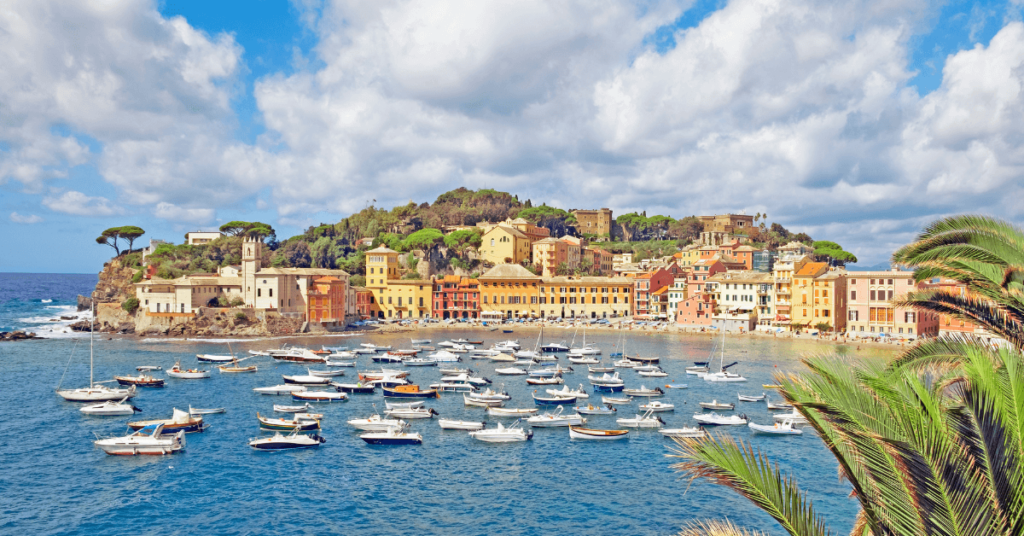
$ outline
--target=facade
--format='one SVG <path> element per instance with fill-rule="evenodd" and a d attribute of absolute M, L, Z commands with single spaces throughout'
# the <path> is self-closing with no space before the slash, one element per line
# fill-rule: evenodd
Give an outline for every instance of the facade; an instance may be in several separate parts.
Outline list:
<path fill-rule="evenodd" d="M 631 314 L 630 296 L 633 288 L 633 280 L 625 277 L 612 277 L 584 276 L 582 277 L 562 277 L 544 278 L 538 288 L 539 315 L 548 318 L 582 317 L 597 318 L 626 317 Z"/>
<path fill-rule="evenodd" d="M 763 310 L 766 323 L 772 318 L 771 311 L 773 300 L 773 289 L 774 283 L 771 274 L 752 271 L 725 271 L 712 276 L 707 282 L 721 313 L 736 316 L 732 324 L 745 325 L 746 319 L 752 312 L 755 326 L 759 322 Z"/>
<path fill-rule="evenodd" d="M 203 245 L 213 241 L 224 236 L 224 233 L 217 231 L 196 231 L 194 232 L 190 232 L 185 235 L 186 244 L 191 245 Z"/>
<path fill-rule="evenodd" d="M 375 299 L 372 292 L 364 287 L 353 287 L 355 294 L 356 313 L 360 319 L 378 318 L 379 307 L 376 307 Z"/>
<path fill-rule="evenodd" d="M 346 315 L 346 286 L 344 281 L 332 276 L 326 276 L 314 280 L 308 295 L 307 321 L 344 327 Z"/>
<path fill-rule="evenodd" d="M 531 258 L 532 251 L 531 246 L 533 241 L 525 234 L 514 227 L 503 225 L 493 225 L 484 233 L 479 251 L 483 260 L 495 264 L 501 264 L 511 261 L 514 265 Z"/>
<path fill-rule="evenodd" d="M 386 319 L 412 319 L 429 317 L 433 292 L 433 285 L 431 281 L 416 279 L 412 280 L 400 279 L 398 273 L 398 253 L 386 247 L 382 246 L 366 252 L 366 289 L 372 293 L 372 305 L 376 305 L 377 318 Z"/>
<path fill-rule="evenodd" d="M 688 283 L 690 278 L 690 274 L 684 273 L 674 277 L 673 284 L 669 287 L 668 298 L 668 312 L 669 318 L 677 319 L 681 303 L 687 299 L 688 295 Z"/>
<path fill-rule="evenodd" d="M 651 306 L 651 294 L 672 284 L 675 276 L 670 272 L 662 267 L 655 270 L 637 275 L 634 280 L 633 315 L 639 317 L 657 314 Z"/>
<path fill-rule="evenodd" d="M 442 278 L 434 280 L 433 295 L 433 305 L 432 314 L 435 319 L 476 319 L 480 317 L 480 284 L 478 280 L 459 276 L 446 276 Z"/>
<path fill-rule="evenodd" d="M 626 252 L 624 253 L 618 253 L 614 254 L 612 260 L 613 266 L 615 266 L 627 264 L 631 264 L 633 261 L 633 252 Z"/>
<path fill-rule="evenodd" d="M 552 277 L 556 275 L 556 270 L 561 263 L 568 263 L 568 251 L 569 245 L 567 242 L 553 238 L 546 238 L 532 243 L 533 263 L 541 265 L 543 277 Z"/>
<path fill-rule="evenodd" d="M 526 318 L 536 318 L 540 316 L 539 303 L 539 286 L 542 279 L 518 264 L 499 264 L 479 277 L 481 302 L 480 300 L 481 319 Z"/>
<path fill-rule="evenodd" d="M 750 246 L 740 244 L 737 240 L 727 245 L 720 246 L 719 251 L 723 258 L 728 258 L 733 259 L 738 263 L 743 265 L 742 270 L 753 270 L 755 249 Z"/>
<path fill-rule="evenodd" d="M 676 319 L 677 324 L 681 327 L 693 329 L 709 329 L 712 325 L 713 316 L 717 308 L 717 304 L 710 290 L 714 287 L 704 279 L 700 279 L 696 276 L 691 275 L 687 283 L 687 297 L 679 304 Z"/>
<path fill-rule="evenodd" d="M 709 216 L 701 216 L 700 219 L 703 225 L 703 229 L 699 240 L 701 244 L 712 246 L 716 246 L 724 244 L 728 242 L 736 231 L 748 228 L 753 226 L 753 216 L 726 214 L 725 215 Z"/>
<path fill-rule="evenodd" d="M 791 324 L 793 301 L 793 279 L 795 272 L 800 270 L 810 260 L 805 256 L 786 255 L 779 258 L 774 265 L 773 271 L 775 303 L 775 316 L 770 325 L 787 329 Z"/>
<path fill-rule="evenodd" d="M 577 230 L 580 233 L 602 237 L 606 236 L 611 238 L 613 230 L 613 218 L 612 211 L 607 208 L 592 210 L 578 210 L 571 212 L 577 218 Z"/>
<path fill-rule="evenodd" d="M 700 246 L 694 244 L 690 244 L 674 255 L 673 257 L 678 265 L 683 268 L 688 268 L 694 264 L 698 260 L 700 260 Z"/>
<path fill-rule="evenodd" d="M 584 250 L 584 257 L 591 262 L 595 273 L 606 277 L 612 273 L 613 261 L 613 254 L 603 249 L 589 247 Z"/>
<path fill-rule="evenodd" d="M 570 268 L 574 269 L 580 266 L 582 259 L 582 254 L 584 247 L 583 241 L 579 238 L 567 236 L 563 236 L 560 240 L 567 244 L 567 248 L 566 249 L 567 263 Z"/>
<path fill-rule="evenodd" d="M 847 295 L 846 283 L 847 279 L 845 271 L 829 270 L 827 263 L 808 262 L 794 274 L 793 285 L 792 326 L 800 326 L 815 329 L 818 324 L 828 324 L 831 331 L 840 332 L 845 331 L 846 325 Z"/>
<path fill-rule="evenodd" d="M 755 251 L 753 255 L 753 265 L 752 269 L 760 272 L 771 273 L 773 272 L 775 262 L 778 257 L 777 253 L 766 249 L 761 251 Z"/>
<path fill-rule="evenodd" d="M 939 332 L 939 317 L 935 314 L 910 308 L 895 307 L 893 300 L 904 298 L 911 292 L 930 289 L 930 284 L 919 285 L 914 281 L 913 272 L 893 270 L 893 271 L 852 272 L 848 273 L 848 297 L 847 328 L 850 333 L 859 336 L 872 337 L 882 335 L 900 338 L 914 338 L 924 336 L 936 336 Z"/>
<path fill-rule="evenodd" d="M 813 248 L 800 242 L 792 241 L 784 246 L 780 246 L 777 250 L 780 256 L 809 256 L 813 254 Z"/>

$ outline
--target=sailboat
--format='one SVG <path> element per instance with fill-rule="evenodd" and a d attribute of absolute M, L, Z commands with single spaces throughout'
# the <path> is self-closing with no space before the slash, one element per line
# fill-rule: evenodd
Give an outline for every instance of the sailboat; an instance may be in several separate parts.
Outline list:
<path fill-rule="evenodd" d="M 513 356 L 517 358 L 536 360 L 541 357 L 540 346 L 543 334 L 543 326 L 542 326 L 533 350 L 520 350 L 514 351 Z"/>
<path fill-rule="evenodd" d="M 693 366 L 686 367 L 685 372 L 689 375 L 697 375 L 698 377 L 702 377 L 709 372 L 709 365 L 717 348 L 717 341 L 713 346 L 706 361 L 698 362 L 695 361 Z"/>
<path fill-rule="evenodd" d="M 59 384 L 56 393 L 67 401 L 78 402 L 95 402 L 127 400 L 135 396 L 136 392 L 136 386 L 132 385 L 128 388 L 113 388 L 94 382 L 94 342 L 93 332 L 95 313 L 94 308 L 90 328 L 90 378 L 89 387 L 74 389 L 61 390 Z"/>
<path fill-rule="evenodd" d="M 601 355 L 601 350 L 592 344 L 588 345 L 586 342 L 586 322 L 584 319 L 583 324 L 583 341 L 581 347 L 571 347 L 568 352 L 569 357 L 575 357 L 589 355 Z M 584 307 L 584 317 L 586 313 Z M 575 333 L 574 338 L 575 340 Z"/>
<path fill-rule="evenodd" d="M 711 382 L 744 382 L 748 380 L 746 378 L 734 373 L 728 372 L 727 369 L 738 362 L 734 362 L 728 365 L 724 365 L 725 333 L 724 328 L 722 331 L 723 336 L 721 357 L 720 358 L 720 368 L 719 372 L 713 373 L 708 373 L 703 376 L 703 380 Z"/>

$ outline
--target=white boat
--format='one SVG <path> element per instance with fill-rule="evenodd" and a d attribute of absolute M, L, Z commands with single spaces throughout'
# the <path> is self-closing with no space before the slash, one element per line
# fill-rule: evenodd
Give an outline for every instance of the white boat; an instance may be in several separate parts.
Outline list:
<path fill-rule="evenodd" d="M 429 344 L 431 343 L 431 339 L 411 339 L 411 344 L 414 345 L 422 345 Z"/>
<path fill-rule="evenodd" d="M 194 408 L 189 405 L 189 415 L 193 416 L 198 415 L 217 414 L 226 413 L 226 407 L 210 408 Z"/>
<path fill-rule="evenodd" d="M 336 391 L 303 390 L 305 391 L 294 391 L 291 393 L 292 399 L 297 401 L 320 402 L 325 402 L 346 401 L 348 397 L 345 393 Z"/>
<path fill-rule="evenodd" d="M 310 404 L 306 403 L 300 406 L 292 405 L 273 405 L 273 409 L 275 412 L 292 413 L 308 412 L 314 408 Z"/>
<path fill-rule="evenodd" d="M 419 407 L 417 408 L 398 408 L 388 409 L 385 411 L 385 415 L 395 418 L 406 419 L 417 419 L 432 418 L 433 416 L 439 414 L 432 408 L 427 408 Z"/>
<path fill-rule="evenodd" d="M 135 369 L 140 372 L 149 372 L 158 370 L 162 370 L 162 366 L 139 366 Z"/>
<path fill-rule="evenodd" d="M 486 385 L 492 383 L 488 378 L 472 377 L 465 373 L 453 375 L 449 374 L 443 374 L 441 380 L 442 382 L 451 383 L 456 383 L 460 382 L 467 383 L 474 385 Z"/>
<path fill-rule="evenodd" d="M 738 400 L 742 402 L 757 402 L 764 401 L 767 396 L 763 393 L 759 396 L 754 396 L 738 394 Z"/>
<path fill-rule="evenodd" d="M 549 412 L 537 415 L 527 418 L 527 423 L 534 427 L 559 427 L 578 426 L 586 423 L 586 419 L 578 414 L 563 415 L 561 406 L 554 412 Z"/>
<path fill-rule="evenodd" d="M 702 438 L 707 436 L 707 432 L 703 428 L 697 427 L 683 427 L 679 428 L 662 428 L 658 432 L 667 437 L 680 438 Z"/>
<path fill-rule="evenodd" d="M 236 360 L 236 357 L 232 355 L 224 355 L 202 354 L 197 354 L 197 360 L 203 362 L 226 363 Z"/>
<path fill-rule="evenodd" d="M 180 365 L 180 360 L 174 364 L 172 368 L 166 371 L 167 375 L 170 377 L 181 379 L 203 379 L 211 377 L 210 371 L 198 369 L 182 369 Z"/>
<path fill-rule="evenodd" d="M 712 373 L 710 371 L 702 376 L 705 381 L 716 383 L 722 383 L 745 382 L 747 379 L 738 374 L 728 372 L 726 369 L 734 364 L 726 365 L 724 363 L 725 337 L 725 331 L 723 330 L 722 348 L 720 360 L 720 371 Z"/>
<path fill-rule="evenodd" d="M 528 385 L 559 385 L 564 383 L 564 379 L 560 376 L 556 376 L 548 378 L 534 377 L 530 377 L 525 380 Z"/>
<path fill-rule="evenodd" d="M 502 353 L 501 350 L 493 349 L 476 349 L 470 352 L 471 357 L 477 358 L 480 357 L 491 357 L 496 356 Z"/>
<path fill-rule="evenodd" d="M 432 358 L 426 357 L 424 358 L 411 358 L 402 360 L 402 364 L 405 366 L 437 366 L 437 361 Z"/>
<path fill-rule="evenodd" d="M 613 362 L 614 367 L 619 368 L 628 368 L 632 369 L 638 364 L 624 357 L 617 361 Z"/>
<path fill-rule="evenodd" d="M 587 356 L 583 356 L 569 355 L 568 360 L 571 364 L 598 364 L 599 360 L 593 357 Z"/>
<path fill-rule="evenodd" d="M 439 372 L 444 376 L 456 376 L 462 374 L 470 374 L 474 371 L 468 368 L 450 367 L 444 368 L 438 368 Z"/>
<path fill-rule="evenodd" d="M 653 389 L 649 389 L 642 385 L 637 389 L 626 388 L 622 390 L 623 393 L 632 396 L 652 397 L 661 396 L 665 394 L 661 389 L 657 387 Z"/>
<path fill-rule="evenodd" d="M 389 428 L 398 427 L 402 427 L 406 425 L 406 421 L 399 419 L 384 418 L 376 413 L 367 418 L 359 419 L 351 419 L 346 422 L 357 429 L 364 431 L 385 431 Z"/>
<path fill-rule="evenodd" d="M 286 383 L 292 384 L 309 385 L 326 385 L 332 382 L 329 377 L 322 377 L 308 374 L 306 375 L 282 375 L 282 377 Z"/>
<path fill-rule="evenodd" d="M 384 346 L 380 346 L 370 343 L 363 343 L 359 345 L 364 348 L 372 350 L 375 352 L 384 351 L 388 351 L 392 349 L 392 345 Z"/>
<path fill-rule="evenodd" d="M 359 435 L 367 444 L 383 445 L 418 445 L 422 444 L 422 434 L 416 433 L 408 432 L 406 427 L 390 427 L 386 431 L 378 432 L 369 432 Z"/>
<path fill-rule="evenodd" d="M 434 360 L 434 362 L 456 362 L 461 361 L 461 357 L 454 353 L 442 350 L 428 355 L 427 358 Z"/>
<path fill-rule="evenodd" d="M 536 363 L 545 362 L 553 362 L 557 361 L 557 357 L 552 355 L 544 354 L 540 354 L 531 360 Z"/>
<path fill-rule="evenodd" d="M 325 371 L 315 370 L 308 370 L 309 375 L 316 377 L 329 378 L 344 376 L 344 371 L 340 370 L 335 371 L 329 370 Z"/>
<path fill-rule="evenodd" d="M 570 389 L 567 385 L 560 389 L 547 389 L 546 392 L 551 395 L 558 396 L 585 398 L 589 398 L 589 394 L 584 389 L 581 383 L 577 389 Z"/>
<path fill-rule="evenodd" d="M 532 350 L 521 350 L 513 352 L 513 356 L 520 359 L 524 359 L 535 360 L 541 356 L 539 352 Z"/>
<path fill-rule="evenodd" d="M 808 420 L 794 408 L 791 412 L 773 415 L 773 419 L 777 422 L 784 422 L 788 420 L 795 424 L 808 424 Z"/>
<path fill-rule="evenodd" d="M 516 367 L 507 367 L 505 368 L 496 368 L 494 373 L 501 375 L 527 375 L 527 371 Z"/>
<path fill-rule="evenodd" d="M 616 420 L 617 424 L 630 428 L 659 428 L 665 424 L 663 420 L 659 417 L 655 416 L 651 410 L 647 410 L 643 415 L 638 414 L 631 418 L 620 418 Z"/>
<path fill-rule="evenodd" d="M 504 427 L 499 421 L 496 428 L 487 428 L 477 431 L 473 431 L 469 432 L 470 437 L 481 441 L 498 443 L 509 442 L 519 442 L 526 441 L 532 438 L 533 434 L 532 430 L 526 430 L 519 426 L 521 420 L 518 420 L 508 427 Z"/>
<path fill-rule="evenodd" d="M 468 394 L 463 395 L 465 405 L 472 407 L 499 407 L 504 404 L 504 400 L 500 399 L 476 398 Z"/>
<path fill-rule="evenodd" d="M 325 366 L 332 367 L 346 367 L 351 368 L 356 366 L 356 361 L 336 361 L 328 359 L 325 363 Z"/>
<path fill-rule="evenodd" d="M 391 402 L 385 399 L 385 405 L 386 409 L 404 409 L 419 408 L 424 406 L 425 402 L 423 400 L 408 402 Z"/>
<path fill-rule="evenodd" d="M 674 411 L 675 407 L 672 403 L 665 403 L 656 400 L 652 400 L 645 404 L 639 405 L 639 409 L 644 411 L 659 412 L 667 412 Z"/>
<path fill-rule="evenodd" d="M 785 402 L 773 403 L 766 396 L 766 405 L 768 410 L 776 410 L 793 409 L 793 405 Z"/>
<path fill-rule="evenodd" d="M 592 429 L 570 426 L 569 433 L 571 439 L 592 440 L 616 440 L 628 438 L 629 430 L 610 430 Z"/>
<path fill-rule="evenodd" d="M 689 375 L 697 375 L 701 377 L 707 374 L 709 370 L 707 366 L 690 366 L 685 368 L 685 373 Z"/>
<path fill-rule="evenodd" d="M 142 410 L 127 402 L 127 398 L 117 401 L 106 401 L 101 403 L 84 406 L 80 408 L 80 412 L 87 415 L 98 416 L 118 416 L 131 415 Z"/>
<path fill-rule="evenodd" d="M 362 348 L 355 348 L 351 350 L 352 353 L 361 355 L 376 354 L 376 350 L 372 348 L 366 348 L 360 347 Z"/>
<path fill-rule="evenodd" d="M 592 404 L 588 404 L 587 406 L 578 406 L 574 408 L 577 413 L 585 415 L 611 415 L 616 413 L 618 411 L 610 404 L 606 404 L 602 406 L 596 406 Z"/>
<path fill-rule="evenodd" d="M 609 373 L 614 372 L 614 367 L 597 366 L 599 367 L 588 366 L 588 372 L 592 374 Z"/>
<path fill-rule="evenodd" d="M 619 386 L 624 384 L 624 380 L 620 378 L 618 372 L 613 373 L 615 374 L 610 374 L 606 373 L 599 377 L 598 376 L 588 375 L 588 380 L 592 385 L 611 386 Z"/>
<path fill-rule="evenodd" d="M 748 423 L 748 418 L 744 415 L 726 415 L 715 413 L 707 413 L 705 414 L 696 414 L 692 417 L 702 424 L 713 425 L 743 425 Z"/>
<path fill-rule="evenodd" d="M 521 348 L 518 340 L 506 340 L 504 341 L 500 341 L 494 345 L 497 346 L 509 348 L 514 350 L 518 350 Z M 468 342 L 470 341 L 465 341 Z"/>
<path fill-rule="evenodd" d="M 307 389 L 304 385 L 294 384 L 281 384 L 273 386 L 254 388 L 253 391 L 259 394 L 268 395 L 288 395 L 294 392 L 304 391 Z"/>
<path fill-rule="evenodd" d="M 735 403 L 719 403 L 716 399 L 711 402 L 699 402 L 699 404 L 702 408 L 710 410 L 731 410 L 735 409 Z"/>
<path fill-rule="evenodd" d="M 584 346 L 576 348 L 570 348 L 567 355 L 572 356 L 599 355 L 601 354 L 601 350 L 592 344 L 585 344 Z"/>
<path fill-rule="evenodd" d="M 801 435 L 803 431 L 794 427 L 794 421 L 791 419 L 787 419 L 781 422 L 777 422 L 773 425 L 762 425 L 751 422 L 747 426 L 756 433 L 783 435 Z"/>
<path fill-rule="evenodd" d="M 272 437 L 254 438 L 249 441 L 248 445 L 254 449 L 264 451 L 271 451 L 316 448 L 326 440 L 317 434 L 303 434 L 296 430 L 287 435 L 277 432 Z"/>
<path fill-rule="evenodd" d="M 443 392 L 471 392 L 475 390 L 475 386 L 468 383 L 453 383 L 445 382 L 443 383 L 434 383 L 429 385 L 429 389 L 432 389 Z"/>
<path fill-rule="evenodd" d="M 667 377 L 669 374 L 663 371 L 659 368 L 660 369 L 649 371 L 639 371 L 637 375 L 644 377 Z"/>
<path fill-rule="evenodd" d="M 466 421 L 447 419 L 438 419 L 438 422 L 441 428 L 447 430 L 465 430 L 474 431 L 483 429 L 487 422 Z"/>
<path fill-rule="evenodd" d="M 469 394 L 471 397 L 480 399 L 501 400 L 510 400 L 511 396 L 506 392 L 495 391 L 490 388 L 488 388 L 483 391 L 474 392 Z"/>
<path fill-rule="evenodd" d="M 74 389 L 61 390 L 59 384 L 56 393 L 65 400 L 73 402 L 96 402 L 125 400 L 134 397 L 136 393 L 136 386 L 132 385 L 127 388 L 113 388 L 94 382 L 94 373 L 93 328 L 94 321 L 90 322 L 90 374 L 89 387 Z M 73 355 L 73 351 L 69 358 L 69 364 Z M 91 318 L 95 319 L 95 311 Z"/>
<path fill-rule="evenodd" d="M 539 411 L 537 408 L 510 408 L 490 407 L 486 410 L 488 415 L 498 417 L 520 417 L 535 414 Z"/>
<path fill-rule="evenodd" d="M 612 397 L 602 396 L 602 403 L 609 404 L 628 404 L 633 401 L 632 397 Z"/>
<path fill-rule="evenodd" d="M 94 441 L 94 445 L 110 455 L 164 455 L 184 451 L 186 441 L 184 431 L 179 431 L 173 434 L 163 434 L 163 424 L 154 424 L 141 428 L 127 436 L 107 438 Z"/>

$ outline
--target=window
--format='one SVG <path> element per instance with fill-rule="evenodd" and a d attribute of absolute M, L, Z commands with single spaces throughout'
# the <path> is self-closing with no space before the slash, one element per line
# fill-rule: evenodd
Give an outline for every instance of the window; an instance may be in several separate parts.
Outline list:
<path fill-rule="evenodd" d="M 851 280 L 850 284 L 852 285 L 856 285 L 857 281 L 856 279 L 851 279 Z"/>
<path fill-rule="evenodd" d="M 273 297 L 273 289 L 271 288 L 272 289 L 268 289 L 269 291 L 268 297 Z"/>
<path fill-rule="evenodd" d="M 887 283 L 888 285 L 892 285 L 894 284 L 894 280 L 892 279 L 888 279 Z"/>
<path fill-rule="evenodd" d="M 856 300 L 857 298 L 857 294 L 856 290 L 851 290 L 851 295 L 850 299 L 852 300 Z"/>
<path fill-rule="evenodd" d="M 870 293 L 870 300 L 872 301 L 876 301 L 876 292 L 875 290 L 871 290 Z"/>
<path fill-rule="evenodd" d="M 893 298 L 893 290 L 889 290 L 888 293 L 888 300 L 892 300 Z M 890 283 L 891 285 L 891 281 L 890 279 Z"/>
<path fill-rule="evenodd" d="M 263 290 L 258 288 L 257 291 L 257 297 L 261 297 L 261 290 Z"/>
<path fill-rule="evenodd" d="M 392 304 L 392 297 L 389 296 L 388 299 L 388 303 L 389 305 Z"/>

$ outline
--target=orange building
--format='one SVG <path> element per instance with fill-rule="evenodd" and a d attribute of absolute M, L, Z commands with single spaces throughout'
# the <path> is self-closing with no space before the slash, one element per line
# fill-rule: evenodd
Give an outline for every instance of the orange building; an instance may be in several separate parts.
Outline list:
<path fill-rule="evenodd" d="M 309 322 L 315 322 L 323 324 L 343 325 L 345 321 L 345 281 L 331 276 L 326 276 L 314 280 L 312 285 L 308 292 L 307 318 Z"/>
<path fill-rule="evenodd" d="M 542 275 L 545 277 L 555 277 L 558 266 L 562 263 L 569 263 L 569 244 L 565 241 L 549 237 L 535 242 L 532 245 L 533 260 L 534 264 L 540 264 L 542 268 Z"/>

